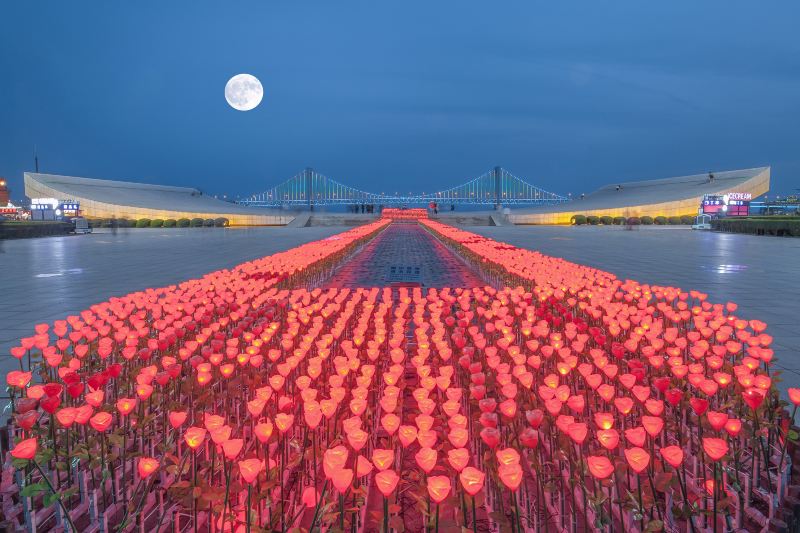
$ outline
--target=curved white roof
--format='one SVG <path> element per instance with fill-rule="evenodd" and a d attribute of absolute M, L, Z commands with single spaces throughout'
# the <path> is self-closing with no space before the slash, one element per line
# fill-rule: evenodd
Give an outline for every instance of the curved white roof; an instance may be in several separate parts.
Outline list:
<path fill-rule="evenodd" d="M 719 194 L 731 191 L 767 170 L 768 166 L 749 169 L 713 172 L 714 180 L 710 179 L 709 173 L 698 174 L 678 177 L 639 181 L 612 183 L 601 188 L 581 199 L 574 199 L 569 203 L 538 207 L 514 209 L 514 214 L 537 213 L 551 213 L 574 210 L 612 209 L 678 201 L 701 197 L 706 194 Z"/>
<path fill-rule="evenodd" d="M 29 179 L 62 193 L 62 199 L 82 198 L 109 204 L 157 210 L 229 214 L 238 214 L 257 215 L 278 213 L 278 211 L 243 206 L 204 195 L 200 190 L 194 188 L 159 185 L 48 174 L 25 173 L 26 181 Z"/>

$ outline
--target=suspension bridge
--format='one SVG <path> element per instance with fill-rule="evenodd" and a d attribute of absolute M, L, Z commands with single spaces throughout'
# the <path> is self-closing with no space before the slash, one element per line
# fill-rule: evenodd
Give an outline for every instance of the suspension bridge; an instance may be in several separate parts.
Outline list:
<path fill-rule="evenodd" d="M 369 192 L 351 187 L 308 168 L 282 183 L 270 189 L 239 201 L 240 204 L 259 207 L 277 207 L 286 206 L 305 207 L 312 209 L 316 205 L 376 204 L 386 206 L 395 206 L 427 204 L 431 202 L 457 204 L 491 205 L 498 206 L 509 204 L 543 205 L 567 202 L 568 198 L 542 189 L 527 182 L 500 167 L 495 168 L 467 182 L 451 188 L 430 193 L 402 195 L 398 193 L 390 194 Z"/>

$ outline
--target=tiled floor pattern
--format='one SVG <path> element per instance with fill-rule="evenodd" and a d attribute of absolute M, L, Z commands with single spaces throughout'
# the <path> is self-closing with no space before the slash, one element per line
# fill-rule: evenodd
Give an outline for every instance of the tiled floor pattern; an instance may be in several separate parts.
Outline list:
<path fill-rule="evenodd" d="M 349 288 L 391 286 L 397 284 L 418 285 L 422 287 L 470 287 L 486 285 L 463 261 L 418 224 L 392 224 L 366 245 L 340 268 L 326 283 L 326 287 L 345 287 Z"/>

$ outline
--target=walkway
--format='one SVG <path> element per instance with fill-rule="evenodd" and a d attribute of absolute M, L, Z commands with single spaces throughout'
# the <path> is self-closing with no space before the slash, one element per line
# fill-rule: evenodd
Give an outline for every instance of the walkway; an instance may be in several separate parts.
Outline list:
<path fill-rule="evenodd" d="M 462 260 L 417 224 L 393 223 L 349 260 L 327 281 L 326 287 L 348 288 L 389 286 L 454 287 L 473 287 L 486 285 L 484 281 Z"/>

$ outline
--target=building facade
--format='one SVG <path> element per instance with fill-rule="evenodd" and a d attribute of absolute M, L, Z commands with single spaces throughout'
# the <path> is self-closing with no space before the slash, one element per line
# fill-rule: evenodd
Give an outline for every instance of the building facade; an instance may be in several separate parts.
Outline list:
<path fill-rule="evenodd" d="M 231 225 L 286 225 L 295 218 L 295 214 L 272 210 L 246 207 L 212 198 L 193 188 L 177 187 L 36 173 L 24 173 L 25 195 L 32 199 L 47 198 L 79 203 L 81 215 L 90 218 L 162 219 L 199 218 L 207 219 L 226 218 Z"/>
<path fill-rule="evenodd" d="M 754 198 L 768 193 L 770 184 L 770 166 L 741 170 L 714 172 L 671 178 L 609 184 L 586 196 L 563 204 L 538 208 L 514 209 L 508 217 L 511 222 L 517 224 L 570 224 L 574 215 L 624 217 L 643 217 L 697 215 L 704 195 L 723 195 L 731 193 L 748 193 Z"/>

